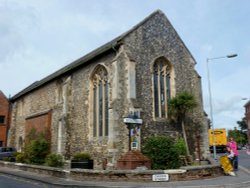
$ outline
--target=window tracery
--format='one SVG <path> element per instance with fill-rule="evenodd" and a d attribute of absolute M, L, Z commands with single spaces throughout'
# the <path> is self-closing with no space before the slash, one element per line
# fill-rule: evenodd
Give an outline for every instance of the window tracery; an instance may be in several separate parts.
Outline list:
<path fill-rule="evenodd" d="M 154 114 L 155 118 L 167 118 L 168 112 L 168 100 L 170 99 L 171 93 L 171 86 L 170 88 L 171 80 L 171 66 L 169 62 L 164 58 L 159 58 L 154 62 L 153 71 L 153 78 L 154 98 Z"/>
<path fill-rule="evenodd" d="M 101 66 L 101 65 L 96 68 L 92 77 L 93 89 L 93 136 L 96 137 L 108 136 L 109 125 L 108 124 L 108 73 L 104 66 Z"/>

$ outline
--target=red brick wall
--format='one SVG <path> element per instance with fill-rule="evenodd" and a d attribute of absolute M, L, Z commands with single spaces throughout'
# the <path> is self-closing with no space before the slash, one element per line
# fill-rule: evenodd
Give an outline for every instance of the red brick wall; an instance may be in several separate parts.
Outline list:
<path fill-rule="evenodd" d="M 0 126 L 0 140 L 2 144 L 2 146 L 6 146 L 6 128 L 8 127 L 4 126 Z"/>
<path fill-rule="evenodd" d="M 2 146 L 6 146 L 7 137 L 6 133 L 9 123 L 9 102 L 5 95 L 0 91 L 0 116 L 4 116 L 5 117 L 5 121 L 4 123 L 0 123 L 0 142 L 4 145 Z"/>
<path fill-rule="evenodd" d="M 51 125 L 51 112 L 47 112 L 49 113 L 46 113 L 30 117 L 26 119 L 26 121 L 25 134 L 28 135 L 32 128 L 36 129 L 37 132 L 49 131 L 47 137 L 48 135 L 48 139 L 50 139 L 51 135 L 50 129 Z"/>

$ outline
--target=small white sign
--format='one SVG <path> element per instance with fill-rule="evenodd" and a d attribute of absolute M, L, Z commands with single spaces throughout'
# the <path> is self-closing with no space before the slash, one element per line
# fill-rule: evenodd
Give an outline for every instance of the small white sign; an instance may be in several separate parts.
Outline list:
<path fill-rule="evenodd" d="M 152 175 L 152 181 L 158 181 L 156 182 L 161 181 L 169 181 L 169 175 L 167 174 L 154 174 L 156 175 Z"/>
<path fill-rule="evenodd" d="M 123 122 L 125 123 L 138 124 L 142 124 L 142 119 L 138 119 L 128 118 L 124 118 Z"/>

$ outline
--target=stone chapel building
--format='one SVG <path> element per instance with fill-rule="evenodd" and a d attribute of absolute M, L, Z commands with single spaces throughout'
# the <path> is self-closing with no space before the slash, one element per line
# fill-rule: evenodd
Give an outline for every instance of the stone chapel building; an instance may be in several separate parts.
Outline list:
<path fill-rule="evenodd" d="M 123 121 L 129 114 L 134 113 L 142 119 L 142 123 L 137 131 L 138 137 L 132 148 L 140 150 L 145 139 L 150 136 L 161 135 L 182 136 L 180 125 L 171 124 L 168 117 L 168 100 L 173 97 L 179 92 L 187 91 L 193 94 L 198 102 L 198 106 L 192 114 L 191 118 L 196 127 L 190 124 L 188 130 L 188 140 L 192 153 L 197 152 L 198 145 L 202 158 L 206 158 L 208 153 L 207 120 L 203 108 L 201 85 L 201 79 L 195 69 L 195 60 L 167 18 L 161 11 L 157 10 L 131 29 L 120 36 L 39 81 L 32 84 L 11 98 L 12 106 L 12 120 L 9 133 L 8 144 L 21 150 L 27 134 L 33 128 L 40 130 L 49 129 L 51 139 L 51 152 L 63 154 L 67 160 L 75 153 L 81 151 L 86 151 L 92 154 L 95 162 L 95 168 L 100 168 L 103 158 L 107 159 L 109 166 L 116 166 L 117 159 L 129 149 L 128 129 Z"/>

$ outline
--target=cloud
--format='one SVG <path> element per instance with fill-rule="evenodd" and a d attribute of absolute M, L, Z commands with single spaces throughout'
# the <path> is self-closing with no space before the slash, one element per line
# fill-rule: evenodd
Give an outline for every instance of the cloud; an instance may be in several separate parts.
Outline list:
<path fill-rule="evenodd" d="M 219 98 L 221 99 L 216 98 L 214 101 L 213 105 L 214 109 L 213 113 L 214 117 L 214 126 L 217 128 L 228 128 L 237 127 L 237 121 L 241 120 L 241 116 L 242 118 L 244 115 L 243 101 L 241 100 L 241 96 L 234 96 L 230 98 Z"/>
<path fill-rule="evenodd" d="M 25 35 L 35 29 L 36 25 L 36 17 L 33 11 L 28 7 L 23 7 L 16 3 L 12 4 L 9 4 L 8 1 L 3 2 L 0 5 L 0 36 L 1 34 L 0 41 L 0 63 L 9 63 L 9 57 L 21 52 L 22 53 L 21 51 L 25 50 L 27 46 L 26 47 Z"/>
<path fill-rule="evenodd" d="M 197 62 L 196 69 L 201 76 L 205 106 L 206 111 L 209 112 L 208 99 L 206 65 L 206 58 L 226 55 L 232 51 L 240 55 L 230 63 L 225 60 L 211 63 L 211 78 L 215 117 L 215 123 L 219 126 L 229 126 L 244 115 L 241 104 L 239 97 L 250 97 L 247 77 L 250 71 L 249 63 L 250 55 L 250 43 L 248 35 L 250 28 L 247 18 L 249 11 L 250 2 L 239 3 L 233 0 L 222 1 L 212 0 L 194 0 L 190 1 L 182 0 L 175 1 L 167 0 L 156 0 L 152 1 L 134 0 L 119 1 L 115 0 L 45 0 L 41 1 L 37 0 L 0 0 L 0 69 L 4 70 L 0 75 L 0 88 L 7 95 L 17 93 L 35 81 L 39 80 L 111 40 L 129 29 L 155 10 L 160 9 L 165 13 Z"/>

